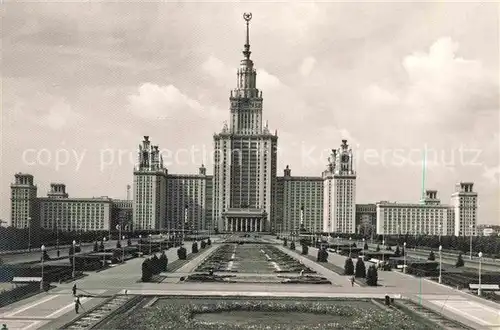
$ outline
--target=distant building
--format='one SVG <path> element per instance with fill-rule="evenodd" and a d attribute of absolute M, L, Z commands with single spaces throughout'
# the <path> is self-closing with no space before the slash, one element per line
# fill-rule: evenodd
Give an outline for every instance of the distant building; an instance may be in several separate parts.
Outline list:
<path fill-rule="evenodd" d="M 196 175 L 169 174 L 167 177 L 167 217 L 166 227 L 167 231 L 174 229 L 182 229 L 184 224 L 184 229 L 201 230 L 205 230 L 214 229 L 211 222 L 212 215 L 211 202 L 211 195 L 208 191 L 212 189 L 212 177 L 206 175 L 206 169 L 203 164 L 199 169 L 199 173 Z"/>
<path fill-rule="evenodd" d="M 156 230 L 166 228 L 167 187 L 167 171 L 164 166 L 162 157 L 157 146 L 152 146 L 148 136 L 144 136 L 144 139 L 139 147 L 138 163 L 134 171 L 133 218 L 134 230 Z"/>
<path fill-rule="evenodd" d="M 111 229 L 115 229 L 120 225 L 122 230 L 129 231 L 133 230 L 133 200 L 128 200 L 112 199 L 112 212 Z"/>
<path fill-rule="evenodd" d="M 456 184 L 455 192 L 452 195 L 452 201 L 451 203 L 454 210 L 455 227 L 454 228 L 454 235 L 459 236 L 466 236 L 477 235 L 476 229 L 477 223 L 477 212 L 478 194 L 473 191 L 473 183 L 469 182 L 461 182 Z"/>
<path fill-rule="evenodd" d="M 323 210 L 324 214 L 323 223 L 323 232 L 355 233 L 356 229 L 355 214 L 356 208 L 356 173 L 354 169 L 354 162 L 352 149 L 348 148 L 347 140 L 342 140 L 342 144 L 340 148 L 333 150 L 327 168 L 323 173 L 323 179 L 324 205 Z"/>
<path fill-rule="evenodd" d="M 18 228 L 26 228 L 28 227 L 35 228 L 39 226 L 39 222 L 38 215 L 39 213 L 37 197 L 37 187 L 34 183 L 33 176 L 29 174 L 17 173 L 15 176 L 15 182 L 11 186 L 11 226 Z"/>

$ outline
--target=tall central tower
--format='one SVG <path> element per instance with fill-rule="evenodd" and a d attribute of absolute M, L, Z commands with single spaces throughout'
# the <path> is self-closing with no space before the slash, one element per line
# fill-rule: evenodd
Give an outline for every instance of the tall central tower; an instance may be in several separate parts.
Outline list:
<path fill-rule="evenodd" d="M 266 123 L 264 128 L 262 121 L 262 106 L 263 102 L 262 93 L 256 86 L 257 75 L 253 62 L 250 58 L 249 23 L 252 17 L 251 13 L 246 13 L 242 16 L 246 22 L 246 41 L 243 52 L 243 58 L 237 71 L 237 86 L 230 94 L 230 124 L 225 123 L 221 132 L 214 135 L 214 149 L 213 218 L 219 231 L 240 232 L 255 232 L 271 230 L 271 206 L 274 202 L 273 191 L 276 180 L 276 160 L 277 134 L 271 134 Z"/>

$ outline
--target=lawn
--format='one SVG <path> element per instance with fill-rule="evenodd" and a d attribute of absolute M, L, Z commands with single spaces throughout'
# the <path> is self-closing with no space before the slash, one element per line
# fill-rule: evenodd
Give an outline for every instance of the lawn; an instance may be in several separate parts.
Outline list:
<path fill-rule="evenodd" d="M 191 329 L 226 330 L 237 329 L 246 330 L 271 329 L 276 330 L 301 329 L 305 330 L 334 329 L 399 329 L 418 330 L 431 329 L 414 317 L 402 313 L 398 311 L 381 309 L 369 300 L 341 299 L 289 299 L 271 298 L 265 299 L 229 297 L 196 298 L 190 297 L 169 297 L 159 299 L 153 306 L 145 308 L 138 308 L 122 314 L 116 315 L 110 320 L 101 324 L 100 329 Z"/>

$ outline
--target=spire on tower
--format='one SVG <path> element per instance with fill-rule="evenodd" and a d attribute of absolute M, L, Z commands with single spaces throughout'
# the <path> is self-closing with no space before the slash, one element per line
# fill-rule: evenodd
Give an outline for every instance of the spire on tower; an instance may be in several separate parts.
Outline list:
<path fill-rule="evenodd" d="M 249 33 L 249 23 L 252 18 L 252 14 L 250 13 L 245 13 L 244 12 L 243 17 L 246 22 L 246 42 L 244 46 L 244 50 L 243 53 L 246 59 L 249 59 L 250 57 L 251 52 L 250 52 Z"/>

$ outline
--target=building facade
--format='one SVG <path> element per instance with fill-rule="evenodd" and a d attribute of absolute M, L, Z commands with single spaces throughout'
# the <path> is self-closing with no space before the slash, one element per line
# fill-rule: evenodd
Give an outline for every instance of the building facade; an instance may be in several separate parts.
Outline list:
<path fill-rule="evenodd" d="M 456 190 L 452 195 L 450 205 L 442 204 L 437 197 L 437 190 L 427 190 L 425 198 L 418 203 L 412 204 L 408 203 L 384 202 L 380 202 L 376 204 L 377 210 L 377 234 L 395 235 L 396 234 L 437 235 L 472 236 L 477 235 L 477 193 L 473 191 L 473 183 L 467 182 L 461 182 L 456 184 Z"/>
<path fill-rule="evenodd" d="M 11 185 L 11 226 L 18 228 L 35 228 L 39 226 L 39 221 L 38 217 L 39 211 L 37 196 L 37 186 L 35 185 L 33 176 L 29 174 L 17 173 L 15 176 L 15 181 Z"/>
<path fill-rule="evenodd" d="M 278 137 L 270 132 L 267 124 L 263 127 L 263 101 L 262 92 L 257 89 L 257 75 L 253 62 L 250 58 L 249 24 L 252 15 L 246 15 L 246 41 L 240 66 L 237 72 L 237 87 L 230 92 L 230 114 L 229 125 L 225 123 L 221 132 L 214 135 L 214 150 L 213 203 L 213 218 L 219 231 L 271 231 L 271 219 L 276 181 L 277 161 L 276 152 Z"/>
<path fill-rule="evenodd" d="M 166 228 L 167 187 L 167 171 L 164 166 L 162 157 L 157 146 L 153 146 L 149 140 L 149 136 L 144 136 L 144 139 L 139 147 L 138 158 L 138 162 L 134 170 L 133 217 L 133 225 L 135 230 L 157 230 Z"/>
<path fill-rule="evenodd" d="M 356 232 L 366 237 L 373 237 L 373 235 L 376 235 L 377 215 L 377 209 L 376 204 L 356 204 L 356 209 L 355 213 L 356 219 Z"/>
<path fill-rule="evenodd" d="M 323 227 L 323 232 L 356 233 L 355 213 L 356 201 L 356 173 L 354 169 L 354 162 L 352 149 L 348 148 L 347 140 L 342 140 L 342 145 L 337 150 L 333 149 L 327 168 L 323 173 L 324 212 Z"/>

